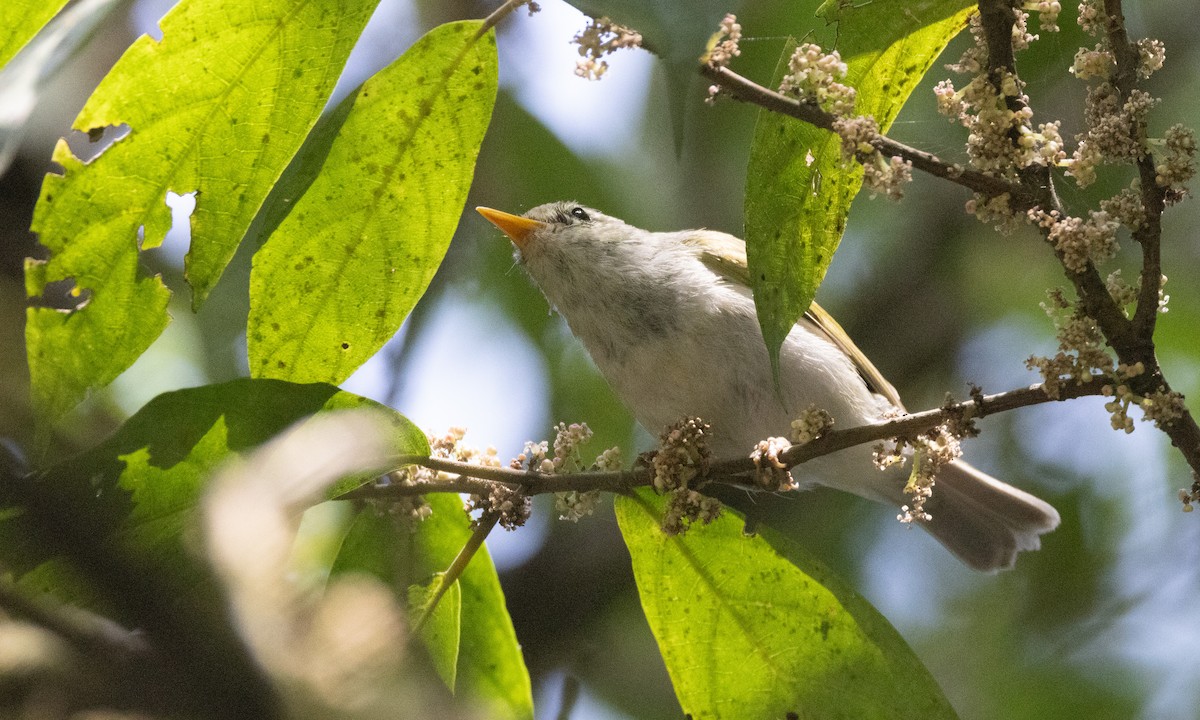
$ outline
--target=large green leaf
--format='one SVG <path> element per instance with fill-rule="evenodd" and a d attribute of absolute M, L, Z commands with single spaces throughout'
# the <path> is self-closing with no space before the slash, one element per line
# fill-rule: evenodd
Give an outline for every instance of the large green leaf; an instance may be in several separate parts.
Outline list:
<path fill-rule="evenodd" d="M 494 33 L 481 34 L 481 21 L 464 21 L 441 26 L 429 32 L 393 64 L 366 82 L 360 89 L 318 175 L 253 260 L 248 338 L 251 373 L 257 376 L 340 383 L 393 336 L 434 275 L 458 223 L 496 95 L 497 67 Z"/>
<path fill-rule="evenodd" d="M 9 508 L 7 513 L 0 512 L 0 553 L 6 568 L 25 576 L 22 581 L 87 604 L 108 604 L 74 576 L 68 567 L 75 554 L 96 546 L 119 548 L 119 553 L 139 557 L 148 574 L 153 569 L 184 584 L 201 574 L 196 562 L 184 549 L 184 536 L 205 483 L 219 464 L 264 442 L 294 422 L 318 412 L 366 406 L 378 408 L 394 417 L 396 454 L 429 453 L 425 435 L 405 419 L 375 403 L 324 384 L 297 385 L 281 381 L 242 379 L 220 384 L 172 392 L 158 396 L 130 418 L 110 439 L 81 455 L 47 469 L 36 478 L 36 492 L 76 519 L 72 538 L 46 538 L 53 524 L 40 523 L 38 515 L 8 488 L 0 498 L 0 507 Z M 335 492 L 349 489 L 344 483 Z"/>
<path fill-rule="evenodd" d="M 53 17 L 65 6 L 68 0 L 9 0 L 0 6 L 0 68 L 4 67 L 38 32 Z"/>
<path fill-rule="evenodd" d="M 198 192 L 187 271 L 198 304 L 220 275 L 268 192 L 319 115 L 353 45 L 375 5 L 375 0 L 183 0 L 162 21 L 163 41 L 144 36 L 133 44 L 97 89 L 75 121 L 74 128 L 87 131 L 126 123 L 131 131 L 91 163 L 80 162 L 61 141 L 52 157 L 66 172 L 46 176 L 32 226 L 51 253 L 48 262 L 27 264 L 27 292 L 39 299 L 55 281 L 73 282 L 76 307 L 71 313 L 37 305 L 28 311 L 26 334 L 35 408 L 44 423 L 52 422 L 79 402 L 89 388 L 105 385 L 126 369 L 165 328 L 168 292 L 158 277 L 148 278 L 138 268 L 139 249 L 160 245 L 172 221 L 165 194 Z"/>
<path fill-rule="evenodd" d="M 863 181 L 860 165 L 841 161 L 839 137 L 783 115 L 761 110 L 756 124 L 748 168 L 745 207 L 745 227 L 749 269 L 762 332 L 773 362 L 784 339 L 811 304 L 840 241 L 851 204 Z M 905 101 L 950 39 L 962 29 L 971 4 L 963 0 L 877 0 L 865 3 L 828 2 L 821 8 L 827 20 L 836 24 L 836 47 L 849 68 L 845 82 L 857 89 L 856 114 L 874 115 L 882 131 L 887 131 Z M 776 86 L 786 68 L 794 43 L 788 43 L 772 84 Z"/>
<path fill-rule="evenodd" d="M 532 719 L 533 713 L 531 684 L 494 566 L 485 547 L 481 547 L 456 583 L 460 589 L 459 614 L 461 621 L 454 688 L 457 695 L 483 706 L 489 719 Z M 359 513 L 353 523 L 333 567 L 333 573 L 366 572 L 388 583 L 407 605 L 411 586 L 425 586 L 449 567 L 472 534 L 461 500 L 456 496 L 440 494 L 427 496 L 434 513 L 414 528 L 392 515 L 382 515 L 369 508 Z M 452 653 L 451 637 L 445 634 L 436 639 L 421 637 L 433 658 L 446 658 Z"/>
<path fill-rule="evenodd" d="M 783 542 L 745 534 L 743 522 L 728 511 L 710 526 L 694 526 L 683 536 L 667 536 L 658 525 L 665 507 L 662 499 L 648 491 L 616 499 L 617 520 L 631 556 L 642 604 L 684 711 L 692 718 L 918 718 L 925 720 L 956 717 L 932 678 L 895 630 L 865 600 L 798 548 L 786 548 L 787 558 L 777 550 Z"/>

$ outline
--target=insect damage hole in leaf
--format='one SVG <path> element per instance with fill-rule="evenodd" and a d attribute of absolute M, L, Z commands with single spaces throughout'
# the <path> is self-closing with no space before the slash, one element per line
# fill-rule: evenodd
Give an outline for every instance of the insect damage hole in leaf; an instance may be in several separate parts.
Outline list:
<path fill-rule="evenodd" d="M 186 253 L 191 246 L 192 234 L 191 220 L 196 207 L 198 191 L 194 190 L 182 194 L 167 190 L 164 202 L 171 210 L 171 226 L 163 238 L 159 246 L 162 252 L 175 267 L 183 268 Z M 139 244 L 143 251 L 153 250 Z"/>
<path fill-rule="evenodd" d="M 73 129 L 64 139 L 75 158 L 86 164 L 90 163 L 114 145 L 130 135 L 132 128 L 126 123 L 89 128 L 86 132 Z"/>
<path fill-rule="evenodd" d="M 71 313 L 83 308 L 90 302 L 92 295 L 92 290 L 77 286 L 74 277 L 50 282 L 45 285 L 40 296 L 30 299 L 30 304 L 39 307 L 49 308 L 66 313 Z"/>

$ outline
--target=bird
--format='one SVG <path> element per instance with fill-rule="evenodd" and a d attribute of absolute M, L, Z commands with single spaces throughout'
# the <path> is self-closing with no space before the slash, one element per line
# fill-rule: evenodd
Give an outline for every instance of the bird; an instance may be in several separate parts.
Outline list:
<path fill-rule="evenodd" d="M 710 449 L 715 457 L 745 456 L 761 439 L 788 434 L 793 418 L 810 406 L 827 411 L 839 429 L 875 423 L 905 413 L 898 393 L 829 314 L 815 302 L 788 334 L 779 351 L 777 384 L 762 336 L 749 281 L 744 241 L 730 234 L 705 229 L 664 232 L 647 231 L 571 200 L 538 205 L 521 216 L 481 206 L 476 211 L 506 234 L 515 247 L 515 257 L 550 304 L 562 316 L 616 394 L 644 428 L 653 433 L 684 418 L 699 417 L 711 425 Z M 1040 549 L 1040 536 L 1058 527 L 1060 514 L 1048 503 L 957 460 L 940 468 L 933 491 L 924 508 L 930 517 L 919 524 L 966 565 L 986 573 L 1013 567 L 1019 552 Z M 907 471 L 877 469 L 869 447 L 859 446 L 816 458 L 792 469 L 806 487 L 817 483 L 897 507 L 906 504 Z"/>

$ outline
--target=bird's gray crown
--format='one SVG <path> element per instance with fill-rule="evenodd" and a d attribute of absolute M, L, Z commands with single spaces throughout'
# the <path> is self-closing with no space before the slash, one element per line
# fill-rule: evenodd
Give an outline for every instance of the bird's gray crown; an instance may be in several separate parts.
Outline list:
<path fill-rule="evenodd" d="M 591 224 L 602 220 L 611 221 L 612 219 L 595 209 L 580 204 L 574 201 L 557 201 L 535 207 L 525 213 L 525 217 L 558 226 L 565 227 L 569 226 Z"/>

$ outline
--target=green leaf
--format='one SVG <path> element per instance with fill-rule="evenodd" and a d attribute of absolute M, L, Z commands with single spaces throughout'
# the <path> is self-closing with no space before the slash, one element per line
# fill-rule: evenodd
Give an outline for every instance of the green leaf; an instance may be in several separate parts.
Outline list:
<path fill-rule="evenodd" d="M 373 402 L 324 384 L 298 385 L 281 381 L 241 379 L 159 395 L 129 419 L 110 439 L 81 455 L 47 469 L 38 476 L 36 486 L 54 505 L 76 516 L 75 539 L 87 545 L 108 545 L 141 558 L 151 568 L 185 584 L 202 576 L 196 562 L 184 548 L 183 535 L 192 520 L 201 492 L 214 469 L 232 456 L 249 451 L 298 420 L 320 412 L 365 406 L 383 409 L 394 418 L 396 454 L 427 454 L 428 446 L 423 433 L 404 418 Z M 0 495 L 0 505 L 10 512 L 0 512 L 0 554 L 6 567 L 18 574 L 31 573 L 24 582 L 87 604 L 106 604 L 103 598 L 91 597 L 82 584 L 73 582 L 67 563 L 80 548 L 68 538 L 46 540 L 48 529 L 21 509 L 25 503 L 10 494 Z M 344 482 L 335 492 L 348 490 Z"/>
<path fill-rule="evenodd" d="M 461 592 L 461 633 L 455 688 L 456 695 L 481 705 L 487 718 L 528 719 L 534 717 L 531 684 L 494 566 L 485 547 L 481 547 L 458 580 Z M 414 527 L 396 516 L 379 514 L 370 508 L 360 512 L 352 524 L 331 572 L 335 573 L 365 572 L 389 584 L 401 600 L 406 601 L 409 586 L 423 585 L 448 568 L 472 534 L 461 500 L 454 495 L 432 494 L 426 497 L 433 514 Z"/>
<path fill-rule="evenodd" d="M 436 607 L 431 606 L 444 580 L 444 573 L 438 573 L 427 585 L 414 585 L 409 588 L 408 606 L 411 617 L 428 616 L 420 630 L 422 643 L 430 654 L 435 670 L 452 693 L 455 688 L 461 636 L 461 587 L 457 581 L 451 583 L 437 602 Z"/>
<path fill-rule="evenodd" d="M 34 405 L 44 429 L 79 402 L 89 388 L 105 385 L 131 364 L 166 327 L 168 291 L 158 277 L 148 278 L 138 269 L 139 249 L 158 246 L 172 223 L 165 193 L 198 193 L 186 270 L 198 304 L 215 283 L 270 189 L 319 115 L 353 45 L 375 5 L 375 0 L 277 0 L 255 4 L 236 0 L 183 0 L 162 20 L 163 42 L 144 36 L 134 43 L 95 91 L 73 125 L 80 131 L 127 124 L 131 131 L 91 163 L 80 162 L 61 140 L 52 158 L 66 170 L 64 175 L 47 174 L 31 226 L 51 253 L 46 266 L 29 272 L 29 296 L 39 299 L 57 280 L 74 284 L 76 306 L 71 313 L 37 305 L 28 311 L 27 340 Z"/>
<path fill-rule="evenodd" d="M 841 239 L 852 202 L 862 183 L 862 169 L 857 163 L 842 163 L 838 136 L 780 114 L 760 110 L 754 133 L 747 175 L 745 222 L 748 262 L 760 324 L 774 366 L 781 343 L 812 302 Z M 821 7 L 825 17 L 837 27 L 836 47 L 849 68 L 845 82 L 858 90 L 855 114 L 872 115 L 885 133 L 905 101 L 950 39 L 963 28 L 970 4 L 962 0 L 877 0 L 856 5 L 832 1 Z M 787 44 L 771 84 L 777 87 L 796 43 Z"/>
<path fill-rule="evenodd" d="M 342 382 L 391 338 L 427 287 L 443 257 L 459 220 L 496 94 L 497 62 L 493 31 L 480 36 L 482 21 L 464 21 L 441 26 L 429 32 L 399 59 L 364 84 L 329 151 L 323 169 L 255 257 L 251 275 L 248 347 L 252 375 L 302 381 Z"/>
<path fill-rule="evenodd" d="M 863 598 L 798 548 L 744 534 L 742 520 L 729 510 L 709 526 L 693 526 L 684 536 L 666 536 L 659 528 L 665 502 L 645 489 L 634 496 L 616 498 L 617 520 L 631 556 L 642 604 L 684 711 L 692 718 L 918 718 L 925 720 L 956 717 L 932 678 L 895 630 Z"/>
<path fill-rule="evenodd" d="M 2 68 L 67 4 L 68 0 L 8 0 L 0 6 L 0 68 Z"/>

